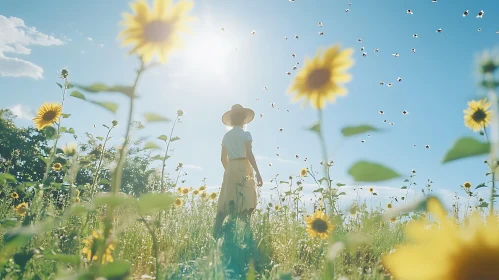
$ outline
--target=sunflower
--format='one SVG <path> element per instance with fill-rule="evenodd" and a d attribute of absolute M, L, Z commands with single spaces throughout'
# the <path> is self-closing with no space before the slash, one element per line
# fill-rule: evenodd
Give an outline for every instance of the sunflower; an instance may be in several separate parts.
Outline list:
<path fill-rule="evenodd" d="M 65 155 L 70 157 L 75 155 L 76 153 L 77 148 L 76 144 L 72 143 L 68 143 L 70 144 L 67 144 L 62 148 L 63 152 Z"/>
<path fill-rule="evenodd" d="M 16 199 L 20 198 L 19 197 L 18 193 L 16 192 L 14 192 L 11 194 L 11 198 Z"/>
<path fill-rule="evenodd" d="M 60 163 L 54 163 L 52 167 L 53 170 L 58 171 L 62 169 L 62 164 Z"/>
<path fill-rule="evenodd" d="M 178 193 L 182 194 L 183 187 L 182 189 L 182 187 L 178 187 L 177 189 Z"/>
<path fill-rule="evenodd" d="M 200 191 L 199 189 L 195 189 L 193 192 L 193 195 L 197 195 L 201 192 Z"/>
<path fill-rule="evenodd" d="M 330 231 L 332 231 L 333 227 L 333 226 L 329 221 L 328 217 L 325 213 L 320 210 L 316 211 L 313 216 L 310 216 L 306 218 L 307 227 L 306 231 L 313 237 L 320 237 L 321 239 L 325 239 L 327 238 Z"/>
<path fill-rule="evenodd" d="M 398 246 L 395 251 L 383 259 L 384 264 L 396 279 L 426 279 L 430 280 L 473 279 L 499 279 L 499 270 L 497 265 L 499 261 L 499 222 L 496 216 L 488 216 L 484 224 L 479 213 L 474 213 L 466 225 L 459 226 L 456 222 L 449 218 L 438 199 L 430 198 L 427 203 L 428 211 L 435 215 L 440 221 L 440 226 L 432 227 L 429 220 L 411 221 L 406 228 L 406 232 L 411 242 Z"/>
<path fill-rule="evenodd" d="M 486 98 L 483 99 L 476 101 L 475 100 L 468 102 L 468 108 L 462 112 L 464 112 L 464 122 L 466 126 L 474 131 L 478 131 L 487 127 L 491 119 L 492 112 L 488 109 L 492 103 L 488 102 Z"/>
<path fill-rule="evenodd" d="M 218 194 L 216 192 L 212 192 L 209 196 L 209 197 L 211 200 L 215 200 L 217 198 Z"/>
<path fill-rule="evenodd" d="M 88 261 L 94 261 L 98 260 L 97 252 L 99 245 L 104 245 L 105 241 L 98 232 L 94 230 L 91 236 L 83 240 L 84 247 L 82 250 L 82 254 L 84 254 Z M 102 264 L 115 261 L 114 260 L 111 253 L 115 248 L 114 244 L 109 244 L 106 248 L 104 253 L 102 257 Z"/>
<path fill-rule="evenodd" d="M 134 45 L 133 49 L 128 53 L 132 54 L 135 53 L 142 58 L 145 64 L 151 60 L 155 53 L 159 55 L 159 59 L 163 64 L 167 59 L 168 54 L 174 49 L 181 46 L 183 42 L 178 33 L 189 30 L 184 24 L 193 19 L 193 18 L 187 15 L 193 6 L 192 2 L 180 0 L 173 6 L 171 0 L 155 0 L 153 7 L 150 8 L 146 0 L 139 0 L 131 5 L 134 14 L 123 13 L 124 20 L 122 23 L 126 29 L 121 32 L 120 36 L 123 40 L 123 46 L 128 45 Z"/>
<path fill-rule="evenodd" d="M 335 45 L 327 49 L 323 56 L 320 50 L 316 57 L 311 60 L 306 58 L 305 64 L 301 71 L 299 72 L 288 90 L 289 93 L 298 92 L 293 98 L 294 102 L 304 98 L 311 103 L 314 108 L 319 109 L 324 108 L 327 100 L 334 102 L 337 96 L 346 95 L 347 90 L 338 84 L 351 81 L 351 75 L 344 72 L 353 65 L 354 61 L 350 57 L 354 50 L 350 49 L 340 50 L 339 46 Z"/>
<path fill-rule="evenodd" d="M 300 172 L 300 176 L 305 177 L 307 175 L 308 171 L 308 169 L 306 168 L 302 168 Z"/>
<path fill-rule="evenodd" d="M 281 207 L 280 205 L 276 205 L 275 208 L 276 211 L 278 211 L 282 208 Z"/>
<path fill-rule="evenodd" d="M 208 197 L 207 193 L 203 191 L 204 192 L 200 192 L 200 197 L 204 199 Z"/>
<path fill-rule="evenodd" d="M 393 208 L 392 207 L 392 204 L 390 203 L 389 203 L 385 206 L 389 209 Z"/>
<path fill-rule="evenodd" d="M 373 193 L 374 191 L 375 190 L 371 187 L 370 189 L 369 187 L 369 192 Z"/>
<path fill-rule="evenodd" d="M 176 198 L 174 202 L 175 206 L 178 207 L 182 206 L 183 204 L 183 200 L 179 198 Z"/>
<path fill-rule="evenodd" d="M 25 215 L 28 209 L 28 203 L 24 202 L 22 203 L 21 203 L 15 207 L 14 208 L 14 209 L 18 215 L 23 216 Z"/>
<path fill-rule="evenodd" d="M 199 187 L 199 191 L 203 191 L 206 190 L 206 185 L 202 185 L 204 186 Z"/>
<path fill-rule="evenodd" d="M 52 123 L 57 122 L 62 113 L 62 105 L 57 103 L 45 103 L 37 110 L 37 115 L 33 120 L 37 129 L 41 130 L 46 127 L 51 125 Z"/>
<path fill-rule="evenodd" d="M 472 185 L 470 182 L 465 182 L 463 185 L 464 188 L 469 189 L 473 186 Z"/>
<path fill-rule="evenodd" d="M 190 190 L 189 188 L 183 188 L 181 193 L 184 195 L 185 195 L 189 194 Z"/>

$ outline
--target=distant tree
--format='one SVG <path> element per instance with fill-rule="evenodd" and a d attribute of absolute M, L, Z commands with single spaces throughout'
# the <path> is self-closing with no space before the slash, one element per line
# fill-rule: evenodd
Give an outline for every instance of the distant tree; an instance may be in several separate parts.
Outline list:
<path fill-rule="evenodd" d="M 47 143 L 47 138 L 43 133 L 32 127 L 22 128 L 15 125 L 13 121 L 15 117 L 9 109 L 0 109 L 0 173 L 9 173 L 15 176 L 18 181 L 25 182 L 42 181 L 46 166 L 42 158 L 48 155 L 50 148 Z"/>

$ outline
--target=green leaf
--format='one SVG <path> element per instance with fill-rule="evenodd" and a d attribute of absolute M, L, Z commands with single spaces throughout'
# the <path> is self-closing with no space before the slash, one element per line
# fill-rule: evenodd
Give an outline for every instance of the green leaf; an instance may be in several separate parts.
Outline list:
<path fill-rule="evenodd" d="M 499 87 L 499 81 L 493 81 L 485 80 L 481 82 L 481 86 L 486 88 L 494 90 L 492 89 L 495 89 L 497 87 Z"/>
<path fill-rule="evenodd" d="M 341 183 L 337 183 L 336 186 L 339 187 L 346 186 L 346 184 Z"/>
<path fill-rule="evenodd" d="M 130 273 L 130 265 L 127 261 L 120 260 L 113 262 L 102 265 L 102 266 L 98 274 L 99 274 L 99 278 L 110 279 L 128 279 L 128 277 Z"/>
<path fill-rule="evenodd" d="M 0 180 L 4 180 L 9 181 L 14 183 L 17 182 L 16 177 L 11 174 L 7 173 L 4 173 L 0 174 Z"/>
<path fill-rule="evenodd" d="M 380 164 L 366 161 L 359 161 L 350 168 L 348 172 L 351 176 L 353 176 L 355 181 L 360 182 L 376 182 L 383 181 L 399 177 L 400 175 L 396 172 L 391 169 Z"/>
<path fill-rule="evenodd" d="M 407 189 L 407 186 L 403 186 L 403 187 L 400 188 L 402 189 Z"/>
<path fill-rule="evenodd" d="M 145 144 L 143 149 L 151 149 L 156 150 L 161 149 L 161 147 L 155 143 L 153 142 L 148 142 Z"/>
<path fill-rule="evenodd" d="M 317 123 L 313 125 L 309 128 L 308 129 L 308 130 L 313 131 L 317 133 L 320 133 L 321 132 L 321 128 L 320 123 Z"/>
<path fill-rule="evenodd" d="M 14 263 L 15 263 L 20 266 L 21 271 L 23 271 L 28 261 L 33 257 L 34 253 L 31 251 L 24 253 L 23 252 L 14 254 L 13 257 Z"/>
<path fill-rule="evenodd" d="M 70 209 L 69 213 L 72 215 L 75 215 L 80 216 L 84 214 L 88 213 L 89 209 L 83 205 L 79 204 L 73 204 Z"/>
<path fill-rule="evenodd" d="M 489 204 L 486 202 L 482 202 L 481 204 L 476 207 L 488 207 Z"/>
<path fill-rule="evenodd" d="M 63 87 L 60 83 L 56 82 L 56 83 L 62 90 Z"/>
<path fill-rule="evenodd" d="M 279 184 L 289 184 L 289 182 L 285 181 L 280 181 Z"/>
<path fill-rule="evenodd" d="M 81 99 L 86 101 L 87 100 L 85 96 L 86 95 L 84 95 L 78 91 L 74 90 L 76 91 L 71 92 L 70 96 Z"/>
<path fill-rule="evenodd" d="M 78 264 L 80 260 L 78 255 L 58 254 L 55 255 L 51 254 L 46 254 L 44 255 L 45 259 L 52 260 L 59 262 L 67 263 L 72 264 Z"/>
<path fill-rule="evenodd" d="M 48 126 L 43 129 L 43 132 L 48 139 L 55 139 L 55 138 L 57 134 L 57 132 L 53 126 Z"/>
<path fill-rule="evenodd" d="M 481 142 L 471 137 L 463 137 L 456 141 L 451 149 L 447 153 L 441 163 L 446 163 L 452 161 L 463 158 L 475 156 L 486 154 L 491 150 L 488 143 Z"/>
<path fill-rule="evenodd" d="M 182 138 L 176 137 L 174 137 L 169 140 L 172 142 L 177 141 L 181 139 Z"/>
<path fill-rule="evenodd" d="M 64 114 L 64 113 L 60 115 L 64 118 L 68 118 L 72 115 L 70 114 Z"/>
<path fill-rule="evenodd" d="M 321 192 L 325 189 L 323 188 L 319 188 L 313 191 L 314 192 Z"/>
<path fill-rule="evenodd" d="M 341 131 L 344 137 L 345 136 L 346 137 L 355 135 L 367 132 L 374 131 L 372 132 L 378 131 L 378 129 L 372 126 L 368 125 L 360 125 L 358 126 L 352 126 L 344 127 Z"/>
<path fill-rule="evenodd" d="M 105 178 L 101 178 L 99 183 L 105 185 L 109 185 L 112 183 L 107 179 Z"/>
<path fill-rule="evenodd" d="M 13 227 L 17 225 L 18 221 L 16 218 L 8 218 L 6 219 L 0 220 L 0 225 L 2 225 L 4 227 Z"/>
<path fill-rule="evenodd" d="M 338 196 L 345 195 L 347 194 L 344 192 L 340 192 L 338 195 Z"/>
<path fill-rule="evenodd" d="M 174 197 L 168 194 L 164 193 L 148 193 L 140 197 L 139 202 L 139 210 L 142 215 L 149 214 L 161 210 L 169 209 L 173 203 L 175 199 Z"/>
<path fill-rule="evenodd" d="M 69 89 L 73 88 L 74 86 L 74 85 L 69 83 L 68 81 L 66 84 L 66 88 Z"/>
<path fill-rule="evenodd" d="M 168 138 L 167 135 L 161 135 L 156 138 L 162 140 L 166 142 Z"/>
<path fill-rule="evenodd" d="M 482 183 L 478 185 L 474 188 L 476 189 L 483 188 L 483 187 L 487 187 L 485 183 Z"/>
<path fill-rule="evenodd" d="M 105 138 L 101 136 L 97 136 L 96 138 L 101 141 L 105 140 L 103 139 Z"/>
<path fill-rule="evenodd" d="M 108 86 L 102 83 L 96 83 L 89 86 L 79 85 L 74 85 L 88 92 L 94 93 L 105 92 L 113 92 L 122 93 L 129 97 L 133 97 L 133 88 L 128 86 L 114 85 L 116 86 Z"/>
<path fill-rule="evenodd" d="M 162 156 L 158 154 L 158 155 L 153 156 L 155 157 L 151 157 L 151 160 L 158 160 L 163 161 L 163 157 Z"/>
<path fill-rule="evenodd" d="M 171 120 L 167 118 L 166 118 L 154 113 L 145 113 L 144 116 L 145 120 L 150 123 L 153 122 L 170 122 Z"/>
<path fill-rule="evenodd" d="M 90 101 L 92 103 L 100 106 L 112 112 L 112 113 L 116 113 L 117 110 L 119 106 L 116 103 L 108 102 Z"/>
<path fill-rule="evenodd" d="M 117 193 L 119 194 L 107 193 L 100 193 L 94 198 L 93 202 L 95 206 L 105 205 L 114 206 L 130 205 L 132 203 L 132 199 L 123 194 Z"/>

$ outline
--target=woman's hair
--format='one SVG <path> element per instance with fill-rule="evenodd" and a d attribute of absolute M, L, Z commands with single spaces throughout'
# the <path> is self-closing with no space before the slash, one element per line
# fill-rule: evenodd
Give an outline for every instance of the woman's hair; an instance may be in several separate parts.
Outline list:
<path fill-rule="evenodd" d="M 244 125 L 244 121 L 246 117 L 246 115 L 242 112 L 233 112 L 235 113 L 231 114 L 231 122 L 232 126 L 242 126 Z"/>

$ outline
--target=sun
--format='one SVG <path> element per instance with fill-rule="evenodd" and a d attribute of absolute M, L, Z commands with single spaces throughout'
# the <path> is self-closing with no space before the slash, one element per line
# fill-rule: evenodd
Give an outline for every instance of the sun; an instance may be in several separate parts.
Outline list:
<path fill-rule="evenodd" d="M 186 40 L 184 57 L 185 55 L 186 64 L 191 71 L 204 75 L 221 77 L 226 75 L 229 68 L 231 55 L 235 53 L 236 49 L 233 42 L 231 41 L 229 36 L 224 36 L 224 33 L 221 34 L 211 31 L 209 32 L 196 32 L 190 39 Z"/>

